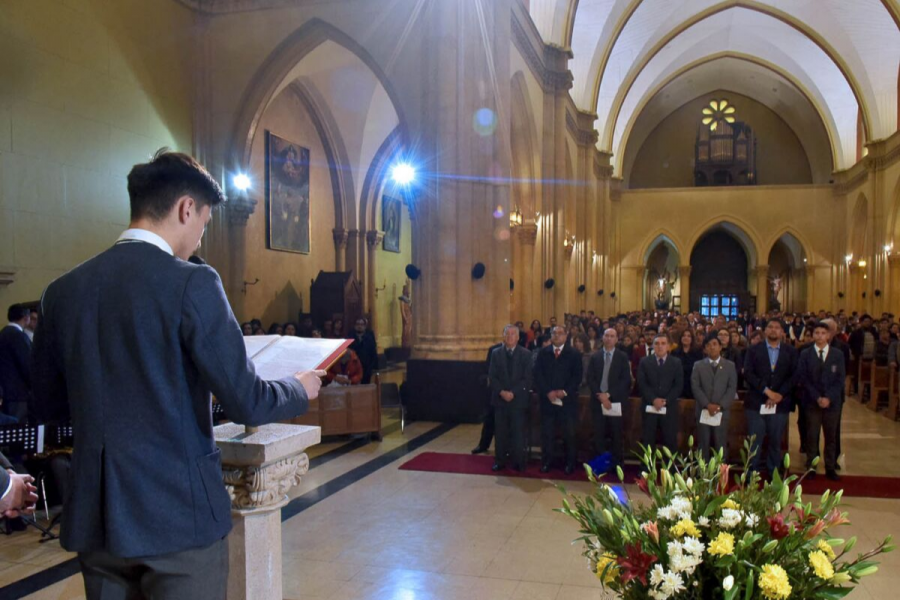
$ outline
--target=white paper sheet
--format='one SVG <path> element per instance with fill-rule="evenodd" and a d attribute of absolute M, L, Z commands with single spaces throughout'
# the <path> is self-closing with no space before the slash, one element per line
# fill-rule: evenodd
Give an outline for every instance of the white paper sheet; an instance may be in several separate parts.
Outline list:
<path fill-rule="evenodd" d="M 300 371 L 313 370 L 320 366 L 326 359 L 340 348 L 347 341 L 343 339 L 306 338 L 289 336 L 249 336 L 244 338 L 247 352 L 254 364 L 259 377 L 265 380 L 276 380 L 291 376 Z"/>
<path fill-rule="evenodd" d="M 777 405 L 774 405 L 768 408 L 764 403 L 760 408 L 760 415 L 769 415 L 776 414 L 777 409 Z"/>
<path fill-rule="evenodd" d="M 711 416 L 707 409 L 701 410 L 700 423 L 706 425 L 716 427 L 720 426 L 722 422 L 722 411 L 718 412 L 715 416 Z"/>
<path fill-rule="evenodd" d="M 664 407 L 657 409 L 652 405 L 646 405 L 645 412 L 658 415 L 665 415 L 667 411 L 666 407 Z"/>
<path fill-rule="evenodd" d="M 609 417 L 622 417 L 622 403 L 612 403 L 609 409 L 602 406 L 602 415 Z"/>

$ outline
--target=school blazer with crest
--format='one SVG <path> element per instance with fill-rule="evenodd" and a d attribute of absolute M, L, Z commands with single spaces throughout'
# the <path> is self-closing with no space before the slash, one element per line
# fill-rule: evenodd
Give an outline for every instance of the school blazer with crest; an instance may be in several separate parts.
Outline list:
<path fill-rule="evenodd" d="M 803 387 L 802 399 L 805 406 L 817 405 L 817 398 L 826 397 L 831 401 L 828 410 L 838 410 L 841 404 L 846 376 L 844 355 L 838 348 L 831 346 L 819 373 L 819 361 L 817 348 L 814 344 L 800 352 L 798 380 Z"/>

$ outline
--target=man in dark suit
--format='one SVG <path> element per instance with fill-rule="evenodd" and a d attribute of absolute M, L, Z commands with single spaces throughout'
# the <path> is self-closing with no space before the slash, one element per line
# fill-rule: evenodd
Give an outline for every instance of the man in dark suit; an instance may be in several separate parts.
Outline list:
<path fill-rule="evenodd" d="M 730 408 L 736 394 L 738 379 L 735 364 L 721 355 L 721 342 L 717 336 L 711 335 L 705 340 L 706 359 L 695 362 L 691 376 L 691 387 L 695 402 L 699 446 L 705 459 L 709 459 L 711 445 L 723 452 L 723 460 L 727 461 L 728 439 Z"/>
<path fill-rule="evenodd" d="M 797 368 L 797 352 L 791 345 L 783 343 L 784 331 L 782 321 L 771 318 L 764 329 L 765 342 L 747 348 L 744 364 L 744 374 L 747 390 L 744 406 L 747 424 L 748 435 L 754 436 L 752 447 L 755 453 L 750 467 L 758 471 L 762 465 L 764 456 L 770 478 L 775 470 L 783 467 L 783 457 L 782 444 L 792 406 L 792 394 Z M 765 447 L 763 439 L 767 439 Z"/>
<path fill-rule="evenodd" d="M 525 467 L 525 440 L 526 418 L 529 405 L 532 369 L 531 353 L 519 344 L 519 329 L 514 325 L 507 325 L 504 329 L 504 342 L 502 346 L 493 350 L 489 371 L 491 394 L 491 403 L 494 408 L 496 435 L 494 472 L 505 469 L 509 458 L 515 471 L 523 471 Z"/>
<path fill-rule="evenodd" d="M 849 346 L 841 340 L 838 335 L 838 324 L 833 318 L 826 318 L 822 322 L 827 324 L 829 328 L 829 345 L 833 348 L 840 350 L 844 359 L 845 371 L 849 374 L 851 352 Z M 835 435 L 836 443 L 836 458 L 839 460 L 842 454 L 841 437 L 841 431 L 842 413 L 846 392 L 846 382 L 841 390 L 841 401 L 839 409 L 841 415 L 838 420 L 837 430 Z M 841 470 L 840 464 L 836 462 L 835 469 Z"/>
<path fill-rule="evenodd" d="M 24 514 L 29 514 L 33 513 L 38 497 L 36 493 L 36 488 L 33 484 L 34 480 L 30 475 L 15 473 L 11 464 L 1 452 L 0 455 L 0 517 L 12 519 Z"/>
<path fill-rule="evenodd" d="M 487 352 L 486 363 L 487 371 L 488 375 L 485 376 L 485 383 L 487 391 L 487 399 L 482 418 L 482 427 L 478 445 L 470 452 L 473 454 L 487 453 L 495 436 L 495 412 L 492 404 L 491 395 L 490 368 L 494 350 L 503 347 L 503 342 L 490 346 Z"/>
<path fill-rule="evenodd" d="M 677 451 L 677 440 L 680 418 L 678 401 L 683 390 L 683 367 L 680 360 L 668 354 L 668 336 L 661 332 L 653 338 L 653 353 L 641 360 L 638 370 L 638 383 L 643 405 L 642 422 L 642 443 L 648 446 L 655 446 L 658 432 L 661 431 L 664 445 L 673 453 Z"/>
<path fill-rule="evenodd" d="M 363 373 L 362 384 L 370 384 L 373 371 L 377 364 L 377 346 L 374 334 L 368 327 L 368 321 L 364 318 L 358 318 L 355 323 L 354 330 L 354 339 L 349 348 L 354 351 L 359 359 L 363 369 Z"/>
<path fill-rule="evenodd" d="M 616 330 L 610 328 L 605 331 L 602 338 L 602 347 L 592 355 L 588 368 L 587 379 L 591 393 L 590 401 L 594 438 L 594 449 L 598 456 L 608 451 L 612 452 L 614 466 L 624 466 L 624 441 L 623 437 L 624 423 L 623 413 L 628 407 L 628 400 L 632 385 L 630 361 L 626 354 L 616 348 L 618 337 Z M 607 438 L 611 438 L 611 444 L 607 444 Z"/>
<path fill-rule="evenodd" d="M 0 331 L 0 386 L 5 391 L 2 410 L 24 424 L 28 416 L 29 406 L 32 390 L 30 363 L 31 342 L 24 329 L 30 322 L 30 309 L 19 305 L 11 305 L 8 310 L 8 325 Z"/>
<path fill-rule="evenodd" d="M 223 484 L 220 455 L 213 436 L 211 394 L 215 395 L 231 419 L 242 424 L 257 425 L 301 415 L 318 393 L 322 372 L 305 372 L 277 381 L 263 381 L 257 376 L 218 275 L 212 268 L 186 262 L 198 246 L 213 209 L 224 201 L 220 187 L 201 165 L 185 154 L 160 152 L 149 163 L 136 165 L 128 175 L 132 225 L 112 247 L 51 283 L 43 294 L 34 351 L 35 410 L 46 421 L 71 418 L 75 435 L 70 474 L 71 485 L 63 511 L 61 545 L 79 556 L 87 598 L 225 599 L 231 502 Z"/>
<path fill-rule="evenodd" d="M 565 473 L 570 474 L 574 472 L 576 461 L 576 430 L 578 411 L 578 391 L 582 380 L 583 366 L 581 354 L 566 344 L 567 335 L 564 327 L 556 326 L 551 331 L 551 344 L 541 350 L 538 356 L 534 370 L 534 385 L 538 394 L 541 413 L 542 473 L 549 472 L 552 459 L 553 438 L 556 424 L 562 426 L 566 457 Z"/>
<path fill-rule="evenodd" d="M 829 345 L 830 330 L 827 323 L 816 323 L 813 332 L 814 344 L 803 351 L 799 357 L 798 378 L 804 389 L 803 400 L 806 404 L 807 426 L 806 439 L 808 443 L 807 468 L 812 468 L 812 462 L 819 454 L 819 442 L 820 430 L 824 430 L 825 446 L 825 462 L 826 478 L 835 481 L 841 480 L 836 471 L 837 462 L 836 443 L 843 389 L 846 375 L 844 357 L 840 350 Z"/>

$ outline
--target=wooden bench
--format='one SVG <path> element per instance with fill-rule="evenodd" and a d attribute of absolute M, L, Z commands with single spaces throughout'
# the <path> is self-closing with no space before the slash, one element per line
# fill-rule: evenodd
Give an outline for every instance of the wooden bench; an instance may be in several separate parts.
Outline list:
<path fill-rule="evenodd" d="M 856 377 L 858 394 L 857 398 L 859 402 L 864 403 L 868 401 L 870 391 L 869 386 L 871 382 L 872 373 L 871 373 L 874 362 L 871 360 L 867 360 L 859 359 L 856 373 Z"/>
<path fill-rule="evenodd" d="M 308 413 L 285 422 L 294 424 L 311 425 L 322 427 L 321 436 L 371 433 L 376 439 L 381 439 L 381 409 L 380 380 L 376 374 L 373 384 L 346 386 L 330 386 L 321 388 L 318 398 L 310 401 Z"/>
<path fill-rule="evenodd" d="M 888 366 L 877 366 L 872 363 L 868 385 L 869 396 L 866 405 L 869 409 L 877 412 L 882 399 L 887 399 L 887 395 L 890 383 L 890 370 Z"/>
<path fill-rule="evenodd" d="M 900 371 L 894 367 L 890 367 L 889 374 L 888 393 L 888 406 L 885 415 L 892 420 L 897 420 L 900 409 Z"/>

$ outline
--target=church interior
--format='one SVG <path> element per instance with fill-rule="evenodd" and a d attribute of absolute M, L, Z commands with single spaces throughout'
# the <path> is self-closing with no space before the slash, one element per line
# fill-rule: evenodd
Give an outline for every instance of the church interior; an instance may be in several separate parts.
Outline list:
<path fill-rule="evenodd" d="M 750 322 L 769 314 L 847 318 L 847 334 L 864 313 L 894 324 L 900 316 L 900 8 L 896 0 L 0 0 L 0 305 L 37 304 L 50 282 L 112 245 L 130 223 L 126 174 L 163 147 L 192 155 L 209 170 L 229 198 L 210 221 L 197 254 L 217 271 L 238 323 L 258 321 L 267 334 L 308 323 L 350 337 L 358 317 L 375 336 L 377 403 L 369 429 L 318 421 L 324 439 L 308 449 L 309 468 L 281 510 L 282 597 L 291 600 L 538 600 L 597 600 L 614 597 L 582 558 L 574 522 L 560 513 L 559 471 L 534 476 L 402 467 L 426 453 L 468 456 L 481 437 L 488 349 L 501 342 L 507 323 L 556 322 L 587 312 L 614 328 L 616 317 L 664 313 Z M 886 533 L 900 534 L 900 432 L 893 379 L 881 405 L 875 377 L 854 362 L 842 419 L 841 477 L 866 489 L 848 499 L 854 519 L 843 534 L 872 546 Z M 0 527 L 0 598 L 77 599 L 85 594 L 76 558 L 32 528 L 6 536 Z M 895 598 L 900 581 L 900 556 L 893 553 L 847 597 L 856 600 Z M 794 412 L 787 445 L 793 465 L 804 464 Z M 584 477 L 565 480 L 569 492 L 590 493 Z M 876 476 L 891 482 L 887 491 L 868 481 Z"/>

